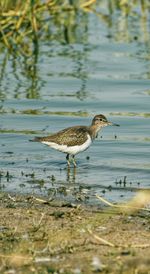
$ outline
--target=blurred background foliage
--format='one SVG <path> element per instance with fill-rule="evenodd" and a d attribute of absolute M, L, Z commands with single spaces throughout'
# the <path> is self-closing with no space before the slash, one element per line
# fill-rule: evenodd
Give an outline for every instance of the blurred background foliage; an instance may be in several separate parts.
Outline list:
<path fill-rule="evenodd" d="M 87 77 L 82 65 L 87 51 L 90 46 L 91 35 L 90 31 L 94 32 L 94 29 L 90 30 L 90 20 L 96 17 L 107 30 L 106 38 L 110 41 L 130 44 L 134 41 L 142 47 L 142 54 L 146 60 L 150 60 L 150 17 L 149 19 L 150 4 L 150 0 L 60 0 L 28 0 L 24 1 L 18 0 L 0 0 L 0 56 L 1 60 L 0 79 L 0 84 L 7 73 L 7 66 L 8 60 L 11 60 L 14 74 L 18 79 L 17 71 L 19 66 L 22 75 L 31 80 L 31 85 L 29 95 L 27 90 L 27 98 L 33 98 L 38 97 L 37 90 L 41 90 L 41 84 L 38 88 L 40 76 L 37 70 L 37 66 L 40 54 L 40 49 L 47 45 L 52 53 L 55 48 L 56 54 L 60 44 L 63 50 L 58 54 L 66 55 L 70 54 L 80 66 L 75 76 L 82 79 L 82 85 L 81 90 L 77 92 L 77 96 L 84 98 L 85 94 L 85 81 Z M 92 33 L 92 37 L 98 37 L 97 29 L 100 33 L 103 30 L 95 25 L 95 33 Z M 68 52 L 68 48 L 64 45 L 75 46 L 76 50 Z M 83 51 L 77 49 L 81 45 L 85 46 Z M 96 25 L 97 20 L 94 19 Z M 3 92 L 2 99 L 5 92 Z"/>
<path fill-rule="evenodd" d="M 6 48 L 12 53 L 16 55 L 22 54 L 20 55 L 30 56 L 34 53 L 37 53 L 39 40 L 43 40 L 52 41 L 56 40 L 62 43 L 86 43 L 86 37 L 85 36 L 88 25 L 87 13 L 94 13 L 111 29 L 117 28 L 118 31 L 115 31 L 115 39 L 118 40 L 122 39 L 128 41 L 131 39 L 130 34 L 133 31 L 130 24 L 131 16 L 136 20 L 140 20 L 140 24 L 145 41 L 149 40 L 149 31 L 148 20 L 150 5 L 150 1 L 146 0 L 105 0 L 107 1 L 99 0 L 41 0 L 29 0 L 25 1 L 17 0 L 0 0 L 0 52 Z M 132 39 L 138 39 L 138 29 L 136 34 Z M 116 18 L 116 13 L 118 13 L 118 21 Z"/>

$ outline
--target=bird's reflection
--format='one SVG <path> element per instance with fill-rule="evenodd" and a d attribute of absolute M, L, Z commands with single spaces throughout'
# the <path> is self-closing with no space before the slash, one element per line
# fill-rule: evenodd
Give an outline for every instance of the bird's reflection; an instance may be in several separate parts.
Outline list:
<path fill-rule="evenodd" d="M 74 167 L 73 168 L 67 167 L 66 172 L 66 176 L 67 178 L 66 179 L 68 183 L 75 183 L 77 171 L 77 169 L 78 168 Z"/>

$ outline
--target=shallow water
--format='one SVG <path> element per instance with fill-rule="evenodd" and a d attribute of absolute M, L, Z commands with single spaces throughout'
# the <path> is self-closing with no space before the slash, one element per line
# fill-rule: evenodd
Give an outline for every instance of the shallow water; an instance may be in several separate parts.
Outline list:
<path fill-rule="evenodd" d="M 114 202 L 128 200 L 139 189 L 148 189 L 150 185 L 150 137 L 149 132 L 150 114 L 149 110 L 150 80 L 150 63 L 149 54 L 150 44 L 149 31 L 145 28 L 142 33 L 142 26 L 137 33 L 141 18 L 135 15 L 129 16 L 129 26 L 124 26 L 119 36 L 117 22 L 123 24 L 125 19 L 121 12 L 114 13 L 111 26 L 107 26 L 95 13 L 87 13 L 84 18 L 81 13 L 76 16 L 87 26 L 84 36 L 79 32 L 72 34 L 74 40 L 64 44 L 59 39 L 49 42 L 40 42 L 38 58 L 25 61 L 22 57 L 13 57 L 4 52 L 0 54 L 1 73 L 0 82 L 1 111 L 0 122 L 1 133 L 0 138 L 0 152 L 1 189 L 14 192 L 47 195 L 52 199 L 58 197 L 73 201 L 82 201 L 86 203 L 96 203 L 95 194 L 99 194 Z M 66 169 L 65 154 L 55 151 L 41 144 L 29 142 L 35 136 L 47 135 L 69 126 L 90 124 L 93 116 L 100 113 L 105 114 L 108 118 L 121 126 L 104 128 L 90 148 L 76 157 L 78 168 Z M 149 27 L 149 17 L 146 23 Z M 105 5 L 102 9 L 107 12 Z M 82 24 L 80 29 L 85 30 Z"/>

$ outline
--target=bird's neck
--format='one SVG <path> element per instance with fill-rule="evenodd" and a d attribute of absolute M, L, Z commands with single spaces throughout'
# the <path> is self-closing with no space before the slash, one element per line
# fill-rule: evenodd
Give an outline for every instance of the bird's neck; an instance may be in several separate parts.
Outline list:
<path fill-rule="evenodd" d="M 89 128 L 89 132 L 92 139 L 93 141 L 97 136 L 99 131 L 101 130 L 102 126 L 98 125 L 91 125 Z"/>

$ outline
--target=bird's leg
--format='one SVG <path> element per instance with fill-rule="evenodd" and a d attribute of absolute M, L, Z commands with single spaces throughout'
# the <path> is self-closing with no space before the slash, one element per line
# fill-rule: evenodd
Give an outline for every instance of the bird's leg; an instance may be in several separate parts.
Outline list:
<path fill-rule="evenodd" d="M 68 167 L 70 167 L 69 154 L 67 154 L 66 158 Z"/>
<path fill-rule="evenodd" d="M 74 156 L 73 154 L 72 159 L 74 166 L 75 168 L 77 165 L 75 159 L 75 154 Z"/>

